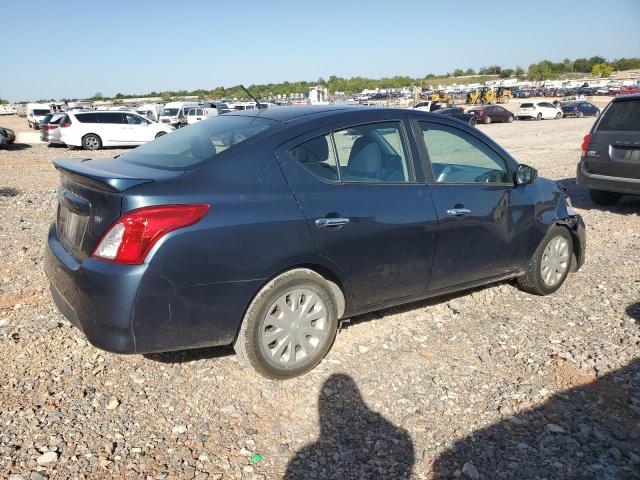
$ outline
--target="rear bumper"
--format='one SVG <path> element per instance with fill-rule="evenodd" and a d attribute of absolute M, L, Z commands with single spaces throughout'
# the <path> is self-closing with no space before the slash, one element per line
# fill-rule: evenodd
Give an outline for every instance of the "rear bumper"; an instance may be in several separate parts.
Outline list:
<path fill-rule="evenodd" d="M 619 177 L 599 174 L 590 173 L 583 159 L 578 163 L 576 178 L 578 185 L 590 189 L 634 195 L 640 195 L 640 179 L 634 178 Z"/>
<path fill-rule="evenodd" d="M 85 334 L 90 343 L 99 348 L 116 353 L 150 353 L 229 344 L 233 342 L 247 306 L 264 281 L 259 280 L 224 282 L 194 285 L 177 285 L 150 264 L 134 265 L 118 265 L 89 257 L 81 262 L 76 261 L 58 241 L 54 225 L 49 231 L 44 264 L 45 272 L 50 281 L 52 296 L 60 312 Z"/>

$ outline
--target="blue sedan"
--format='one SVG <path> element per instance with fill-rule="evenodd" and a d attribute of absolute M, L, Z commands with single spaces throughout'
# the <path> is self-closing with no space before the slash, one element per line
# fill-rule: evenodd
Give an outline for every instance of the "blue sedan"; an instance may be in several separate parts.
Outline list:
<path fill-rule="evenodd" d="M 340 319 L 514 277 L 524 291 L 543 296 L 557 291 L 571 271 L 579 269 L 585 259 L 585 227 L 560 185 L 537 176 L 536 169 L 518 162 L 482 132 L 447 116 L 401 109 L 326 106 L 320 107 L 286 107 L 230 113 L 199 122 L 114 158 L 54 160 L 61 179 L 56 219 L 48 234 L 45 265 L 54 301 L 62 313 L 97 347 L 118 353 L 142 353 L 231 344 L 244 364 L 271 378 L 288 378 L 307 372 L 319 363 L 333 344 Z"/>
<path fill-rule="evenodd" d="M 572 116 L 580 118 L 584 116 L 589 116 L 598 117 L 600 114 L 600 109 L 591 103 L 584 101 L 577 101 L 577 102 L 564 103 L 561 107 L 563 113 L 563 117 L 567 117 Z"/>

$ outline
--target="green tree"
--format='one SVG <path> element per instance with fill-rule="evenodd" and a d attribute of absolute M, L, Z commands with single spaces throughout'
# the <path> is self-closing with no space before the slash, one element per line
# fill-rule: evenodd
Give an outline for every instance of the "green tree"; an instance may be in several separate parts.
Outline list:
<path fill-rule="evenodd" d="M 102 92 L 98 91 L 91 97 L 91 100 L 100 100 L 104 99 Z"/>
<path fill-rule="evenodd" d="M 474 69 L 470 68 L 468 68 L 465 73 L 468 76 L 476 75 L 476 73 Z"/>
<path fill-rule="evenodd" d="M 603 63 L 597 63 L 592 67 L 592 71 L 591 72 L 593 76 L 600 77 L 608 77 L 613 73 L 613 69 L 610 65 Z"/>
<path fill-rule="evenodd" d="M 510 68 L 506 68 L 508 69 L 502 69 L 499 74 L 500 78 L 509 78 L 514 72 L 514 70 Z"/>
<path fill-rule="evenodd" d="M 525 73 L 523 69 L 519 66 L 517 66 L 515 70 L 515 74 L 517 78 L 523 77 Z"/>
<path fill-rule="evenodd" d="M 453 76 L 456 77 L 462 76 L 464 75 L 464 71 L 462 69 L 458 68 L 453 71 Z"/>

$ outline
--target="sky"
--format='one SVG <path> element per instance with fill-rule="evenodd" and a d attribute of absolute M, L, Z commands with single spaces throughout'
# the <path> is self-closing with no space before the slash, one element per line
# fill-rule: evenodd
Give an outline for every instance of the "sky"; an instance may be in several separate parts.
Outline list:
<path fill-rule="evenodd" d="M 364 1 L 334 0 L 316 1 L 132 0 L 47 2 L 40 0 L 4 2 L 0 27 L 0 97 L 11 101 L 90 97 L 99 91 L 107 96 L 155 91 L 204 88 L 326 78 L 331 75 L 379 78 L 401 74 L 416 77 L 496 64 L 506 67 L 524 67 L 544 59 L 556 61 L 599 55 L 609 59 L 640 56 L 640 0 L 573 0 L 559 1 L 539 0 L 525 7 L 521 1 Z"/>

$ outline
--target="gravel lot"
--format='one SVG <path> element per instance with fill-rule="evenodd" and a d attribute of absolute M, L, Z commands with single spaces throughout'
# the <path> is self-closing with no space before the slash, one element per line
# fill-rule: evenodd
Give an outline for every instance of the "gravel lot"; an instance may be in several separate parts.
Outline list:
<path fill-rule="evenodd" d="M 320 367 L 304 377 L 285 382 L 267 381 L 240 367 L 230 347 L 145 356 L 117 356 L 94 349 L 54 308 L 41 266 L 46 232 L 53 217 L 58 178 L 49 161 L 58 156 L 87 156 L 87 152 L 22 144 L 0 152 L 0 424 L 0 477 L 18 479 L 67 478 L 330 479 L 469 478 L 610 479 L 640 477 L 640 199 L 626 198 L 612 209 L 597 208 L 575 184 L 575 169 L 582 139 L 593 119 L 565 119 L 480 126 L 520 160 L 568 187 L 575 207 L 584 217 L 588 232 L 587 263 L 555 294 L 546 298 L 530 296 L 505 283 L 356 318 L 338 334 L 334 347 Z M 89 155 L 96 158 L 121 152 L 112 149 Z M 0 125 L 24 122 L 15 118 L 0 118 Z"/>

